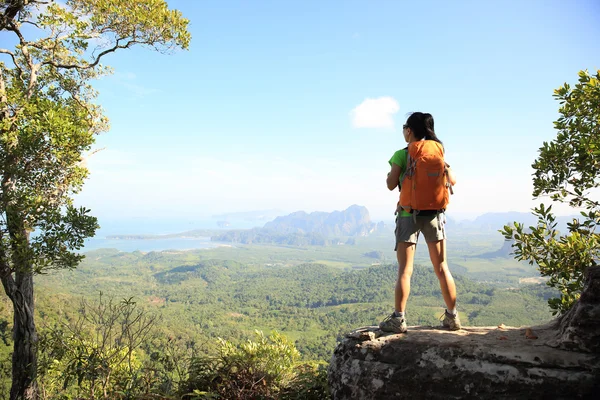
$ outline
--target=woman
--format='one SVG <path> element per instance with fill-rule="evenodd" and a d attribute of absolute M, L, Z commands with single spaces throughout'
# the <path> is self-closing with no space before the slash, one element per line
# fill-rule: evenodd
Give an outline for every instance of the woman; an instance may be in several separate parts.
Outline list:
<path fill-rule="evenodd" d="M 442 325 L 451 330 L 458 330 L 462 327 L 456 310 L 456 290 L 453 278 L 448 268 L 446 257 L 446 240 L 444 210 L 420 210 L 416 216 L 398 205 L 396 221 L 396 245 L 395 249 L 399 266 L 397 283 L 395 289 L 395 311 L 379 324 L 380 329 L 387 332 L 402 333 L 407 331 L 405 312 L 406 306 L 410 291 L 410 282 L 413 270 L 414 255 L 419 234 L 423 234 L 427 244 L 431 261 L 440 284 L 442 294 L 447 307 L 444 314 Z M 431 140 L 442 144 L 435 134 L 433 117 L 427 113 L 415 112 L 409 116 L 403 128 L 404 138 L 408 144 L 423 140 Z M 402 180 L 407 169 L 407 161 L 408 147 L 396 152 L 389 161 L 391 168 L 387 178 L 387 186 L 389 190 L 394 190 Z M 449 170 L 449 166 L 446 163 L 446 176 L 452 186 L 455 182 L 454 177 Z"/>

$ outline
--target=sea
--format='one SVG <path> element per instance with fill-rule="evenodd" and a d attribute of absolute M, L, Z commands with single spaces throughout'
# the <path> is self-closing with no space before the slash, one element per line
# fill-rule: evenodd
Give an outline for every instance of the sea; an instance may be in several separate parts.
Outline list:
<path fill-rule="evenodd" d="M 254 220 L 227 220 L 227 227 L 223 226 L 222 221 L 210 218 L 163 219 L 141 218 L 105 219 L 99 218 L 100 229 L 97 230 L 94 237 L 86 239 L 81 253 L 101 249 L 115 249 L 125 252 L 139 251 L 143 252 L 175 250 L 188 250 L 212 248 L 224 245 L 224 243 L 210 241 L 210 237 L 180 238 L 160 238 L 161 235 L 168 235 L 203 229 L 217 230 L 240 229 L 249 229 L 255 227 L 261 227 L 268 221 Z M 114 235 L 158 235 L 156 239 L 121 239 L 109 238 Z"/>

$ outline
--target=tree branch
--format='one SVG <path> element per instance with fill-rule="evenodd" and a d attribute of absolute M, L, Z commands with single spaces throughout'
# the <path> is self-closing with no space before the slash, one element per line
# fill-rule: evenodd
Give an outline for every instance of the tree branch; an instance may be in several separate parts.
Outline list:
<path fill-rule="evenodd" d="M 25 7 L 31 4 L 49 4 L 53 0 L 48 1 L 38 0 L 4 0 L 4 13 L 0 15 L 0 31 L 7 29 L 10 23 L 12 23 L 18 14 L 25 9 Z"/>
<path fill-rule="evenodd" d="M 42 29 L 38 24 L 32 21 L 22 20 L 24 21 L 20 21 L 21 24 L 29 24 L 34 26 L 39 29 Z M 40 2 L 40 4 L 49 4 L 45 2 L 44 2 Z"/>
<path fill-rule="evenodd" d="M 37 78 L 37 70 L 39 69 L 39 65 L 34 64 L 34 63 L 28 48 L 29 43 L 27 42 L 14 22 L 10 22 L 8 25 L 8 30 L 14 32 L 18 36 L 20 43 L 22 52 L 25 58 L 30 69 L 30 80 L 28 86 L 28 99 L 33 95 L 33 91 Z"/>
<path fill-rule="evenodd" d="M 55 49 L 57 43 L 69 38 L 74 39 L 82 39 L 86 40 L 95 39 L 102 37 L 101 33 L 92 32 L 88 32 L 84 34 L 75 34 L 71 31 L 66 34 L 60 35 L 61 31 L 55 33 L 55 29 L 53 26 L 52 30 L 54 35 L 50 37 L 43 38 L 37 42 L 33 42 L 29 43 L 30 46 L 41 50 L 48 50 Z M 23 21 L 29 23 L 37 26 L 35 23 L 27 21 Z M 43 28 L 37 27 L 41 30 Z"/>
<path fill-rule="evenodd" d="M 69 69 L 87 69 L 95 67 L 99 63 L 101 58 L 107 54 L 111 53 L 119 49 L 123 49 L 128 48 L 132 45 L 138 43 L 142 43 L 135 40 L 128 41 L 125 45 L 120 45 L 119 42 L 124 38 L 118 38 L 114 46 L 108 49 L 101 52 L 92 63 L 84 64 L 63 64 L 57 63 L 53 61 L 46 61 L 41 64 L 44 65 L 50 65 L 56 68 Z"/>
<path fill-rule="evenodd" d="M 28 0 L 6 0 L 6 7 L 4 10 L 4 14 L 0 16 L 0 31 L 4 30 L 14 19 L 19 12 L 22 11 L 29 2 Z"/>
<path fill-rule="evenodd" d="M 564 189 L 568 196 L 569 195 L 573 197 L 574 199 L 565 199 L 569 202 L 573 201 L 575 199 L 579 199 L 582 203 L 587 203 L 589 207 L 593 207 L 600 208 L 600 202 L 592 200 L 593 199 L 588 198 L 583 195 L 579 195 L 573 191 L 565 188 Z"/>
<path fill-rule="evenodd" d="M 13 53 L 7 49 L 0 49 L 0 54 L 9 54 L 12 59 L 13 63 L 15 67 L 18 70 L 19 74 L 20 79 L 24 73 L 18 64 L 15 56 L 14 53 Z"/>
<path fill-rule="evenodd" d="M 2 54 L 6 54 L 10 55 L 12 59 L 14 64 L 18 67 L 18 66 L 14 53 L 13 53 L 7 49 L 4 49 L 0 48 L 0 53 Z"/>
<path fill-rule="evenodd" d="M 81 165 L 85 165 L 85 164 L 90 157 L 97 153 L 106 149 L 106 147 L 104 147 L 95 150 L 91 152 L 85 157 L 84 156 L 78 164 Z"/>
<path fill-rule="evenodd" d="M 2 68 L 0 68 L 0 105 L 1 103 L 2 107 L 0 110 L 0 121 L 5 120 L 9 118 L 9 112 L 8 101 L 6 91 L 6 86 L 5 82 Z"/>

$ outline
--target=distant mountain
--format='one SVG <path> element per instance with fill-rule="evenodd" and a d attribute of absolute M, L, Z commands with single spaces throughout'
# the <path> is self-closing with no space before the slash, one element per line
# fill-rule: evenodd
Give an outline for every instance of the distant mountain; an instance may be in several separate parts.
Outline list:
<path fill-rule="evenodd" d="M 218 219 L 224 221 L 238 220 L 253 221 L 269 221 L 282 214 L 281 210 L 272 209 L 270 210 L 258 210 L 254 211 L 238 212 L 226 213 L 217 215 L 213 215 L 212 218 Z"/>
<path fill-rule="evenodd" d="M 478 233 L 483 233 L 496 232 L 504 227 L 504 225 L 516 222 L 522 223 L 526 227 L 532 226 L 537 224 L 537 218 L 530 213 L 520 212 L 495 212 L 491 213 L 486 213 L 479 216 L 472 221 L 457 221 L 449 217 L 447 219 L 449 228 L 467 232 Z M 567 228 L 567 222 L 571 222 L 573 218 L 577 218 L 577 215 L 561 216 L 556 218 L 557 225 L 557 229 L 562 232 L 566 232 Z"/>
<path fill-rule="evenodd" d="M 371 221 L 367 207 L 357 205 L 353 205 L 342 211 L 324 212 L 317 212 L 307 213 L 303 211 L 298 211 L 285 216 L 280 216 L 269 222 L 264 225 L 264 229 L 284 234 L 319 234 L 326 237 L 337 236 L 365 236 L 372 232 L 377 228 L 377 224 Z"/>
<path fill-rule="evenodd" d="M 457 222 L 449 220 L 450 224 L 448 226 L 459 232 L 479 233 L 494 232 L 498 232 L 505 225 L 515 222 L 523 224 L 526 232 L 531 232 L 528 228 L 536 225 L 538 221 L 536 217 L 530 213 L 512 212 L 506 212 L 502 213 L 487 213 L 478 217 L 473 221 L 465 221 Z M 479 258 L 514 258 L 512 244 L 513 240 L 505 240 L 502 247 L 495 251 L 473 256 Z M 578 217 L 578 215 L 573 215 L 569 216 L 564 216 L 556 217 L 556 227 L 559 232 L 566 233 L 568 229 L 567 223 Z"/>
<path fill-rule="evenodd" d="M 317 245 L 321 246 L 338 245 L 355 245 L 355 236 L 366 236 L 375 232 L 381 232 L 385 230 L 385 224 L 381 222 L 377 224 L 371 221 L 368 210 L 364 206 L 353 205 L 343 211 L 307 213 L 303 211 L 298 211 L 285 216 L 280 216 L 267 223 L 261 228 L 255 228 L 247 230 L 230 230 L 211 236 L 211 240 L 215 241 L 248 244 L 273 244 L 291 246 L 300 246 Z"/>
<path fill-rule="evenodd" d="M 471 256 L 474 258 L 490 259 L 497 258 L 510 258 L 510 259 L 514 258 L 513 251 L 515 250 L 512 248 L 513 240 L 505 240 L 501 248 L 495 251 Z"/>

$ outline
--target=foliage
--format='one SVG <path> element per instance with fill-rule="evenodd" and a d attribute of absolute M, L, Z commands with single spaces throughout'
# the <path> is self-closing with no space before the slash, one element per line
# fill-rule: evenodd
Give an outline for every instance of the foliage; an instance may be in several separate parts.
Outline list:
<path fill-rule="evenodd" d="M 382 251 L 372 251 L 364 254 L 365 257 L 368 257 L 380 260 L 384 258 L 384 255 Z"/>
<path fill-rule="evenodd" d="M 0 343 L 0 399 L 4 400 L 8 398 L 5 394 L 9 393 L 11 383 L 10 379 L 11 371 L 11 355 L 9 347 L 4 345 L 4 343 Z"/>
<path fill-rule="evenodd" d="M 127 380 L 109 381 L 114 386 L 122 387 L 122 393 L 112 392 L 115 398 L 144 398 L 177 398 L 186 392 L 190 361 L 201 355 L 216 355 L 216 338 L 220 337 L 239 345 L 253 337 L 255 329 L 282 332 L 296 348 L 305 366 L 296 366 L 295 371 L 304 373 L 278 393 L 279 398 L 309 398 L 326 380 L 323 363 L 316 365 L 309 360 L 327 361 L 339 340 L 349 331 L 359 326 L 374 325 L 393 307 L 393 291 L 397 270 L 397 265 L 384 265 L 358 269 L 328 267 L 321 264 L 299 262 L 316 257 L 325 261 L 347 259 L 349 265 L 372 262 L 362 254 L 380 246 L 368 238 L 360 239 L 356 248 L 279 248 L 267 246 L 225 247 L 197 251 L 132 253 L 104 250 L 91 252 L 79 267 L 72 271 L 53 271 L 37 281 L 36 310 L 43 342 L 49 334 L 46 330 L 59 328 L 69 336 L 65 323 L 76 324 L 80 317 L 82 295 L 90 305 L 98 302 L 98 289 L 115 299 L 135 297 L 136 308 L 162 316 L 135 353 L 138 362 Z M 543 285 L 521 286 L 520 290 L 507 290 L 488 283 L 478 283 L 456 274 L 461 318 L 470 325 L 495 326 L 501 323 L 519 326 L 549 321 L 550 315 L 545 301 L 556 292 Z M 430 266 L 416 265 L 408 314 L 410 325 L 438 325 L 443 303 L 439 293 L 439 284 Z M 6 340 L 12 345 L 10 334 L 12 316 L 8 307 L 8 298 L 0 302 L 0 321 L 8 321 Z M 66 392 L 78 391 L 83 398 L 89 396 L 73 380 Z M 42 366 L 47 364 L 49 347 L 45 345 L 41 354 Z M 381 248 L 389 248 L 389 238 L 381 239 Z M 39 375 L 45 389 L 49 376 Z M 88 323 L 89 330 L 94 332 L 103 329 Z M 3 356 L 0 338 L 0 360 L 9 360 Z M 517 281 L 505 283 L 511 287 L 518 286 Z M 64 381 L 57 378 L 54 384 L 58 386 Z M 512 265 L 503 275 L 512 274 Z M 493 279 L 482 275 L 487 282 Z"/>
<path fill-rule="evenodd" d="M 116 303 L 113 299 L 105 300 L 101 293 L 99 300 L 91 304 L 83 299 L 76 315 L 63 315 L 69 322 L 50 326 L 41 330 L 40 346 L 39 379 L 40 397 L 45 399 L 94 398 L 124 399 L 139 398 L 190 398 L 189 392 L 203 399 L 217 394 L 223 398 L 255 398 L 259 396 L 286 399 L 326 399 L 326 366 L 322 363 L 300 363 L 298 351 L 286 337 L 277 333 L 267 337 L 256 331 L 257 341 L 246 340 L 238 346 L 229 341 L 218 339 L 217 355 L 209 356 L 208 352 L 198 355 L 195 342 L 171 336 L 157 325 L 158 320 L 141 309 L 137 302 L 127 299 Z M 201 385 L 215 384 L 218 380 L 219 386 L 209 391 L 199 389 Z"/>
<path fill-rule="evenodd" d="M 237 346 L 229 341 L 219 338 L 218 356 L 204 356 L 196 358 L 191 365 L 188 389 L 197 398 L 260 399 L 276 399 L 285 393 L 284 398 L 321 399 L 327 392 L 321 369 L 307 364 L 299 365 L 298 361 L 300 354 L 293 344 L 276 331 L 267 337 L 261 331 L 256 331 L 256 341 L 249 340 Z M 320 378 L 314 381 L 315 374 Z"/>
<path fill-rule="evenodd" d="M 201 350 L 202 344 L 179 335 L 175 337 L 169 333 L 165 326 L 157 326 L 149 339 L 141 346 L 145 355 L 143 368 L 138 373 L 138 384 L 131 388 L 139 393 L 153 394 L 157 396 L 179 398 L 178 393 L 183 391 L 187 383 L 190 363 L 200 351 L 206 352 L 206 349 Z"/>
<path fill-rule="evenodd" d="M 549 277 L 548 285 L 559 289 L 560 297 L 550 299 L 549 304 L 554 313 L 565 313 L 580 296 L 586 268 L 598 264 L 600 257 L 600 233 L 596 230 L 600 224 L 600 202 L 592 197 L 600 186 L 600 69 L 594 76 L 585 71 L 579 72 L 579 82 L 573 87 L 566 83 L 554 92 L 554 96 L 560 103 L 560 116 L 554 125 L 558 132 L 557 137 L 549 143 L 545 142 L 539 151 L 539 156 L 532 165 L 535 170 L 533 182 L 535 197 L 547 195 L 554 201 L 568 204 L 572 207 L 582 208 L 581 217 L 568 224 L 568 233 L 562 234 L 556 229 L 556 219 L 551 210 L 552 206 L 547 207 L 543 204 L 533 209 L 533 213 L 538 219 L 538 223 L 526 230 L 523 224 L 516 223 L 504 227 L 501 231 L 505 238 L 514 241 L 515 257 L 519 260 L 525 260 L 537 264 L 542 275 Z"/>
<path fill-rule="evenodd" d="M 290 383 L 288 387 L 283 389 L 280 395 L 281 400 L 323 400 L 329 398 L 329 392 L 327 376 L 327 364 L 324 362 L 308 362 L 295 366 L 296 377 Z"/>
<path fill-rule="evenodd" d="M 105 250 L 92 252 L 77 270 L 67 273 L 53 272 L 40 283 L 48 294 L 60 292 L 84 297 L 101 289 L 116 297 L 136 296 L 139 306 L 161 313 L 161 336 L 178 338 L 187 347 L 186 342 L 194 342 L 200 352 L 211 348 L 206 343 L 220 336 L 237 343 L 252 335 L 255 329 L 266 331 L 277 330 L 291 339 L 304 360 L 329 360 L 337 341 L 347 332 L 359 326 L 376 325 L 393 307 L 394 284 L 397 274 L 397 265 L 388 264 L 357 269 L 344 269 L 316 263 L 296 264 L 299 260 L 314 257 L 305 250 L 285 248 L 279 255 L 274 247 L 253 246 L 249 248 L 222 247 L 217 249 L 186 252 L 127 253 Z M 467 315 L 474 312 L 480 315 L 476 321 L 478 325 L 525 324 L 545 322 L 550 318 L 545 294 L 525 298 L 523 293 L 513 293 L 514 302 L 504 305 L 492 300 L 505 290 L 488 283 L 478 283 L 457 274 L 455 278 L 459 295 L 459 309 Z M 430 266 L 416 265 L 413 276 L 409 318 L 410 325 L 437 325 L 444 304 L 440 294 L 439 283 Z M 57 308 L 61 301 L 55 298 L 40 297 L 37 309 Z M 144 344 L 146 355 L 166 346 L 161 342 Z M 348 247 L 326 256 L 316 254 L 331 259 L 347 255 Z M 356 251 L 356 263 L 363 259 L 364 249 Z M 507 314 L 499 322 L 495 317 L 498 309 Z M 228 261 L 228 257 L 247 260 L 243 263 Z M 514 288 L 518 283 L 516 278 L 505 285 Z M 257 260 L 264 258 L 271 262 L 263 264 Z M 523 303 L 531 306 L 525 314 Z M 223 260 L 214 259 L 220 254 Z M 502 273 L 505 278 L 511 271 Z M 464 322 L 470 323 L 465 315 Z"/>
<path fill-rule="evenodd" d="M 125 299 L 116 303 L 112 298 L 106 301 L 101 294 L 97 303 L 91 304 L 82 299 L 77 318 L 68 323 L 58 324 L 43 331 L 40 339 L 39 382 L 44 398 L 54 398 L 68 395 L 79 397 L 89 395 L 91 399 L 100 396 L 114 398 L 116 394 L 136 386 L 136 376 L 143 366 L 138 356 L 138 349 L 147 338 L 157 318 L 140 309 L 132 299 Z"/>

